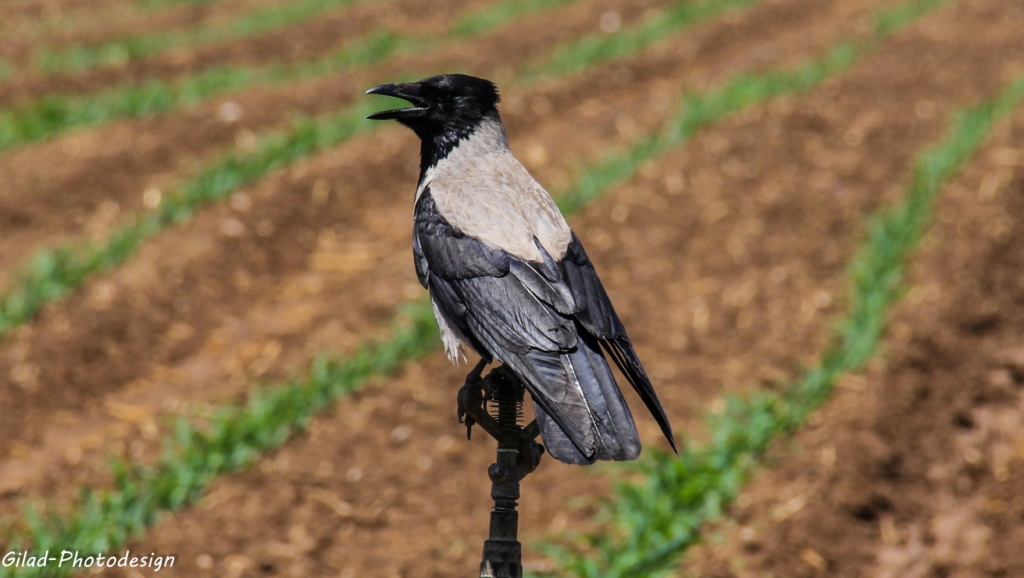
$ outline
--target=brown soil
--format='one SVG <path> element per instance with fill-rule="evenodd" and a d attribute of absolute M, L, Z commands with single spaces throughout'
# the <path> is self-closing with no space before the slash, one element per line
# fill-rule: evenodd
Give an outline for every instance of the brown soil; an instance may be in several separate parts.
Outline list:
<path fill-rule="evenodd" d="M 884 359 L 863 375 L 846 381 L 834 401 L 815 415 L 811 426 L 776 456 L 781 463 L 756 477 L 732 514 L 735 521 L 716 528 L 722 543 L 704 546 L 685 566 L 692 574 L 709 577 L 776 576 L 979 577 L 1024 575 L 1021 517 L 1024 513 L 1024 423 L 1020 417 L 1024 399 L 1024 160 L 1024 111 L 1003 124 L 966 173 L 946 188 L 937 208 L 934 227 L 909 273 L 910 295 L 895 313 Z"/>
<path fill-rule="evenodd" d="M 4 4 L 4 20 L 2 24 L 3 30 L 16 38 L 23 28 L 31 27 L 38 30 L 58 28 L 62 25 L 67 26 L 70 20 L 75 19 L 79 24 L 82 17 L 89 18 L 115 10 L 131 10 L 132 0 L 75 0 L 27 1 L 12 0 Z"/>
<path fill-rule="evenodd" d="M 273 0 L 218 0 L 206 3 L 183 2 L 156 8 L 146 8 L 135 0 L 52 0 L 43 2 L 9 2 L 4 4 L 4 20 L 0 25 L 5 40 L 0 46 L 0 58 L 25 70 L 30 70 L 39 51 L 46 49 L 59 49 L 81 44 L 93 45 L 146 33 L 182 30 L 198 26 L 222 23 L 247 12 L 274 4 Z M 8 82 L 0 85 L 6 91 Z"/>
<path fill-rule="evenodd" d="M 845 289 L 844 267 L 863 232 L 863 217 L 902 190 L 914 152 L 941 135 L 947 111 L 995 93 L 1010 70 L 1020 71 L 1024 45 L 1005 2 L 956 2 L 901 33 L 846 75 L 818 90 L 751 110 L 699 133 L 688 146 L 658 160 L 573 219 L 648 367 L 678 429 L 699 433 L 697 417 L 723 393 L 739 393 L 790 377 L 818 351 Z M 414 137 L 396 127 L 368 135 L 281 172 L 148 244 L 126 267 L 94 282 L 0 344 L 0 444 L 0 514 L 12 514 L 18 500 L 63 502 L 73 490 L 66 480 L 104 485 L 104 452 L 151 456 L 164 418 L 244 393 L 251 380 L 298 373 L 310 355 L 328 349 L 348 351 L 364 336 L 379 335 L 396 303 L 421 294 L 408 260 L 409 200 L 416 173 Z M 167 518 L 134 548 L 180 556 L 170 575 L 447 576 L 472 573 L 486 526 L 488 441 L 463 442 L 454 417 L 454 393 L 466 370 L 433 355 L 367 387 L 313 422 L 311 429 L 246 473 L 218 480 L 200 505 Z M 685 88 L 709 86 L 740 70 L 796 62 L 867 26 L 862 13 L 893 2 L 777 0 L 711 23 L 628 62 L 564 80 L 508 90 L 503 110 L 517 155 L 553 191 L 569 180 L 575 167 L 655 126 Z M 82 187 L 89 210 L 108 198 L 130 213 L 151 174 L 171 181 L 189 164 L 229 145 L 237 131 L 278 125 L 284 110 L 327 110 L 349 101 L 372 80 L 368 74 L 326 92 L 329 82 L 247 92 L 237 98 L 245 111 L 241 125 L 210 125 L 217 107 L 82 132 L 84 157 L 64 175 L 63 187 Z M 456 66 L 501 80 L 556 41 L 592 29 L 599 15 L 618 4 L 589 4 L 564 9 L 565 32 L 545 15 L 434 56 L 403 59 L 378 74 Z M 790 538 L 783 525 L 814 509 L 814 501 L 778 524 L 768 520 L 775 497 L 762 487 L 745 500 L 755 520 L 774 525 L 760 555 L 741 548 L 703 555 L 710 573 L 716 560 L 744 556 L 779 575 L 799 575 L 803 547 L 832 565 L 825 536 L 863 536 L 842 558 L 851 568 L 865 559 L 887 510 L 870 500 L 861 515 L 877 518 L 856 535 L 849 517 L 828 516 L 836 499 L 821 499 L 811 546 Z M 585 529 L 609 481 L 591 471 L 547 461 L 524 484 L 522 528 L 527 545 L 549 533 Z M 894 410 L 924 403 L 975 424 L 967 444 L 983 444 L 971 463 L 969 492 L 1020 467 L 994 448 L 1009 439 L 995 393 L 982 399 L 952 389 L 917 400 L 913 386 L 884 409 L 895 412 L 884 422 L 913 424 L 911 439 L 927 440 L 933 422 Z M 962 267 L 935 279 L 978 280 L 977 293 L 949 297 L 976 340 L 1006 334 L 991 355 L 1011 345 L 1014 320 L 969 307 L 986 287 L 1019 284 L 1019 267 L 990 272 L 970 250 L 959 247 Z M 903 518 L 889 519 L 900 539 L 888 559 L 918 562 L 941 541 L 928 539 L 925 508 L 950 516 L 959 510 L 921 497 Z M 1022 201 L 971 220 L 1009 255 Z M 0 159 L 22 178 L 73 142 L 67 137 Z M 846 410 L 804 436 L 832 427 L 836 472 L 847 466 L 842 440 L 856 440 L 854 414 Z M 1014 391 L 1018 367 L 994 360 L 980 373 L 984 391 Z M 921 339 L 911 369 L 951 358 L 959 342 Z M 899 473 L 949 461 L 947 454 L 908 451 L 893 465 Z M 83 229 L 57 219 L 24 240 L 25 247 Z M 850 460 L 847 488 L 860 488 L 879 462 Z M 124 192 L 102 191 L 103 178 L 125 168 Z M 896 325 L 922 331 L 942 321 L 923 315 Z M 148 139 L 154 150 L 131 165 L 134 139 Z M 1006 489 L 1001 527 L 1006 528 L 1019 509 Z M 658 440 L 657 426 L 643 414 L 639 423 L 645 441 Z M 958 522 L 971 537 L 985 506 Z M 61 184 L 37 179 L 29 191 L 50 188 L 54 200 Z M 973 195 L 985 166 L 978 162 L 966 187 Z M 861 395 L 844 392 L 822 415 Z M 893 428 L 884 432 L 883 447 L 907 432 Z M 546 563 L 528 547 L 527 562 L 539 570 Z M 1019 131 L 1002 135 L 1006 146 L 1019 146 Z M 935 245 L 958 240 L 955 224 Z M 997 191 L 1012 186 L 1003 165 Z M 0 192 L 0 202 L 17 199 L 12 188 Z M 969 206 L 943 210 L 962 218 Z M 819 471 L 805 464 L 792 477 Z M 896 503 L 878 479 L 880 496 Z M 798 553 L 769 559 L 766 551 Z M 918 543 L 908 528 L 918 519 Z"/>
<path fill-rule="evenodd" d="M 486 6 L 485 0 L 453 0 L 428 4 L 411 0 L 393 0 L 385 2 L 363 2 L 333 10 L 303 23 L 250 37 L 195 47 L 172 50 L 144 60 L 82 72 L 24 75 L 15 82 L 0 85 L 0 105 L 14 105 L 49 94 L 79 95 L 92 93 L 110 87 L 154 79 L 173 80 L 216 66 L 255 66 L 306 61 L 337 52 L 345 46 L 383 29 L 402 36 L 435 36 L 443 34 L 463 14 Z"/>

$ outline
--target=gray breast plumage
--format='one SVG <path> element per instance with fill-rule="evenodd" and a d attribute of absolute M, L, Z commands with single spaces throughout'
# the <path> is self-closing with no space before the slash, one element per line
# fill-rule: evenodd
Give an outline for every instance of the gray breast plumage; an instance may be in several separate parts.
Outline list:
<path fill-rule="evenodd" d="M 543 258 L 534 242 L 535 238 L 556 261 L 563 257 L 571 240 L 571 230 L 549 194 L 514 157 L 509 148 L 504 128 L 499 121 L 488 119 L 481 123 L 470 136 L 459 143 L 448 156 L 426 171 L 417 193 L 417 200 L 425 188 L 429 187 L 439 212 L 451 225 L 464 234 L 527 261 L 539 262 Z"/>

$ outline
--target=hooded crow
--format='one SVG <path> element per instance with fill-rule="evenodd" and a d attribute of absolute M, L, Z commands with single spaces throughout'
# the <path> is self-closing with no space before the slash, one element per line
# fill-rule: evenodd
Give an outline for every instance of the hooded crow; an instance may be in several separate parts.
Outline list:
<path fill-rule="evenodd" d="M 414 106 L 378 112 L 367 118 L 381 120 L 393 119 L 412 129 L 421 140 L 420 175 L 415 197 L 413 248 L 418 281 L 428 289 L 447 355 L 454 362 L 464 358 L 464 343 L 482 356 L 481 365 L 496 359 L 512 369 L 530 392 L 542 437 L 552 457 L 569 464 L 590 464 L 597 460 L 633 460 L 642 449 L 634 421 L 602 350 L 613 360 L 654 416 L 674 450 L 672 429 L 655 391 L 585 251 L 548 193 L 511 154 L 507 137 L 496 106 L 500 99 L 495 85 L 488 80 L 460 74 L 445 74 L 410 83 L 379 85 L 366 92 L 405 99 Z"/>

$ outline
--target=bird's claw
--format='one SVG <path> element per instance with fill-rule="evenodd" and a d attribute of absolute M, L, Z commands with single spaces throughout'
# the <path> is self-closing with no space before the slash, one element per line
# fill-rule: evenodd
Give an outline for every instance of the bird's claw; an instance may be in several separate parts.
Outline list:
<path fill-rule="evenodd" d="M 460 424 L 465 424 L 467 429 L 467 439 L 471 441 L 472 427 L 479 424 L 486 429 L 488 424 L 480 422 L 487 419 L 493 419 L 486 410 L 485 401 L 488 395 L 488 389 L 486 381 L 482 379 L 481 375 L 486 364 L 482 360 L 467 377 L 464 386 L 458 391 L 458 420 Z"/>
<path fill-rule="evenodd" d="M 490 375 L 486 378 L 481 377 L 482 371 L 486 364 L 481 361 L 467 377 L 465 383 L 458 393 L 458 404 L 457 415 L 460 424 L 464 424 L 467 429 L 467 439 L 471 439 L 473 425 L 478 425 L 484 429 L 487 434 L 496 439 L 501 447 L 516 448 L 519 456 L 515 467 L 517 479 L 522 479 L 536 468 L 546 448 L 535 440 L 540 434 L 537 422 L 532 422 L 517 432 L 512 432 L 502 429 L 486 407 L 492 393 L 492 379 L 501 379 Z"/>
<path fill-rule="evenodd" d="M 472 428 L 476 423 L 472 417 L 468 416 L 466 411 L 460 403 L 458 410 L 458 423 L 466 425 L 467 433 L 467 440 L 471 440 Z"/>
<path fill-rule="evenodd" d="M 460 423 L 462 423 L 466 426 L 467 436 L 467 440 L 471 440 L 473 426 L 476 425 L 476 421 L 471 417 L 463 415 L 463 419 L 460 419 Z"/>

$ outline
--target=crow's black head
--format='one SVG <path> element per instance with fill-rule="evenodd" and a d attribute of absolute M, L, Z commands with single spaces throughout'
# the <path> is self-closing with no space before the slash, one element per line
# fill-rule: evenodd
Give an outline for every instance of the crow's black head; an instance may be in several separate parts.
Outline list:
<path fill-rule="evenodd" d="M 370 115 L 369 120 L 395 120 L 411 128 L 424 140 L 452 134 L 464 134 L 470 132 L 487 116 L 497 116 L 496 105 L 500 99 L 496 86 L 488 80 L 461 74 L 444 74 L 423 79 L 417 82 L 398 84 L 386 84 L 372 88 L 366 93 L 397 97 L 410 102 L 414 106 L 407 108 L 387 110 Z"/>

